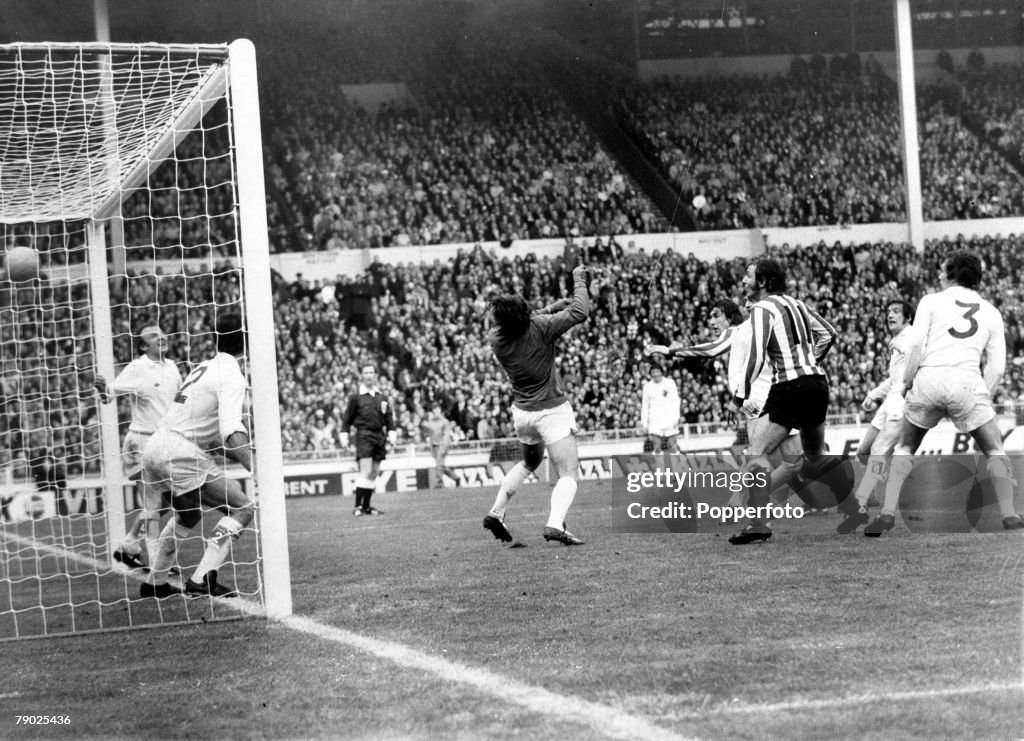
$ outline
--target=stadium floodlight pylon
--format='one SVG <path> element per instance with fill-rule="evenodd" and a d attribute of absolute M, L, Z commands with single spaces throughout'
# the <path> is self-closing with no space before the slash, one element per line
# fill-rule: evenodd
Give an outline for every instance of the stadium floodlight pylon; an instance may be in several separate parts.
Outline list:
<path fill-rule="evenodd" d="M 270 270 L 255 51 L 247 39 L 224 45 L 65 43 L 0 45 L 0 250 L 27 245 L 39 251 L 41 279 L 15 285 L 0 274 L 0 520 L 0 640 L 235 617 L 260 601 L 271 618 L 291 614 L 291 603 Z M 220 581 L 235 581 L 244 599 L 231 601 L 138 598 L 144 573 L 128 571 L 111 559 L 137 504 L 121 465 L 118 405 L 125 419 L 127 403 L 102 404 L 91 386 L 96 373 L 110 380 L 137 352 L 134 336 L 143 325 L 159 324 L 170 337 L 169 355 L 184 373 L 214 347 L 216 315 L 227 310 L 243 312 L 248 330 L 247 365 L 255 472 L 234 471 L 256 495 L 258 517 L 235 544 Z M 178 547 L 183 579 L 192 569 L 202 548 L 199 530 Z M 203 517 L 207 533 L 218 518 Z"/>

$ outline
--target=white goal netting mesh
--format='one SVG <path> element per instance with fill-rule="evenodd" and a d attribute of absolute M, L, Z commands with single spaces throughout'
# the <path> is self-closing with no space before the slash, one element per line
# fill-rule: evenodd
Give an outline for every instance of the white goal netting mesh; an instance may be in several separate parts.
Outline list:
<path fill-rule="evenodd" d="M 140 354 L 139 330 L 157 324 L 168 337 L 167 354 L 182 375 L 213 353 L 217 316 L 245 310 L 231 93 L 226 80 L 227 48 L 136 47 L 0 45 L 0 252 L 31 246 L 39 255 L 39 277 L 16 283 L 4 272 L 0 286 L 0 640 L 240 616 L 229 600 L 139 597 L 147 573 L 110 558 L 120 541 L 120 523 L 110 524 L 116 497 L 124 497 L 124 530 L 131 531 L 142 501 L 135 485 L 109 466 L 120 457 L 104 455 L 104 439 L 123 440 L 132 414 L 131 394 L 117 396 L 116 413 L 106 411 L 93 382 L 105 367 L 113 377 Z M 219 579 L 239 590 L 241 603 L 263 599 L 256 518 L 235 543 Z M 203 553 L 203 540 L 221 515 L 212 511 L 178 546 L 172 585 L 187 577 Z M 228 467 L 252 491 L 251 481 L 239 466 Z M 96 251 L 97 225 L 105 244 Z M 139 558 L 148 560 L 144 541 Z"/>

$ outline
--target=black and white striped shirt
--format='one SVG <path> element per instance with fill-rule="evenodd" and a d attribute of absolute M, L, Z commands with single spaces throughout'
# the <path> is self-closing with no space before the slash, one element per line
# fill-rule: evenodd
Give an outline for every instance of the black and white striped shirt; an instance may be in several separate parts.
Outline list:
<path fill-rule="evenodd" d="M 732 345 L 733 337 L 736 331 L 736 326 L 729 326 L 715 339 L 707 342 L 696 344 L 686 348 L 679 350 L 676 354 L 682 357 L 701 357 L 705 358 L 714 357 L 718 357 L 730 351 Z"/>
<path fill-rule="evenodd" d="M 838 333 L 832 326 L 800 300 L 781 294 L 773 294 L 762 299 L 750 308 L 750 321 L 753 329 L 745 379 L 739 395 L 744 399 L 749 398 L 752 385 L 767 362 L 772 370 L 772 380 L 775 385 L 809 375 L 826 375 L 820 363 L 836 339 Z"/>

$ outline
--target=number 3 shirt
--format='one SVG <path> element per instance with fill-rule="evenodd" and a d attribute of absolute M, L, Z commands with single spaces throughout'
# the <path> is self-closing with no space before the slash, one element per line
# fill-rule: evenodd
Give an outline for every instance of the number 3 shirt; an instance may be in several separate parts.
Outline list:
<path fill-rule="evenodd" d="M 982 373 L 989 391 L 993 391 L 1006 367 L 1006 348 L 1003 320 L 998 310 L 972 289 L 954 285 L 940 292 L 927 295 L 920 300 L 913 325 L 916 344 L 921 343 L 922 349 L 920 367 L 953 368 Z"/>
<path fill-rule="evenodd" d="M 233 432 L 247 432 L 243 420 L 243 413 L 246 391 L 246 383 L 238 362 L 234 356 L 224 353 L 217 353 L 212 359 L 202 362 L 186 377 L 165 416 L 162 426 L 189 439 L 202 449 L 207 450 L 222 445 Z"/>

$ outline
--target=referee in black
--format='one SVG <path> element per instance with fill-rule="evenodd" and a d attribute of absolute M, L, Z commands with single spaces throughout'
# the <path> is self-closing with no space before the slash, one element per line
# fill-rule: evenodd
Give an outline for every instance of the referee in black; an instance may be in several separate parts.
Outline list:
<path fill-rule="evenodd" d="M 382 515 L 382 511 L 370 505 L 381 463 L 386 456 L 388 445 L 395 445 L 397 434 L 392 407 L 389 401 L 381 392 L 378 384 L 377 371 L 373 365 L 364 365 L 361 370 L 358 393 L 350 397 L 342 422 L 341 442 L 345 448 L 350 446 L 350 433 L 354 432 L 355 454 L 359 472 L 356 482 L 354 516 L 371 515 Z"/>

